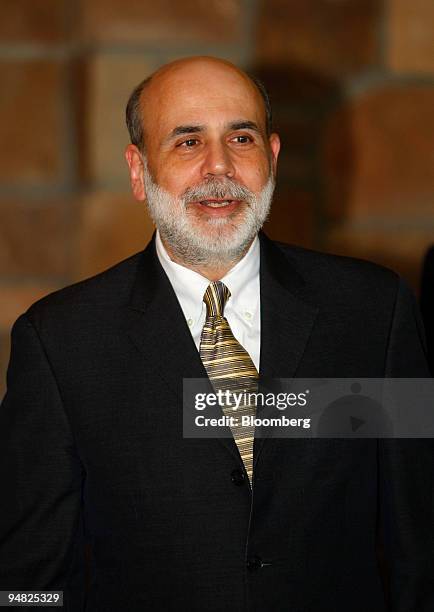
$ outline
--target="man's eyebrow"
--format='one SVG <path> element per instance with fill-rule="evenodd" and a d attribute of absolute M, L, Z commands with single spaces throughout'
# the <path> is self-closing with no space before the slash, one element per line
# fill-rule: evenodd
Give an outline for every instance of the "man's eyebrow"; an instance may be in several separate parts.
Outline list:
<path fill-rule="evenodd" d="M 230 123 L 228 126 L 230 130 L 239 130 L 248 129 L 261 133 L 261 131 L 259 127 L 255 122 L 246 120 L 238 120 L 240 121 L 235 121 Z"/>
<path fill-rule="evenodd" d="M 200 133 L 205 129 L 203 125 L 181 125 L 175 127 L 168 136 L 166 140 L 170 140 L 178 136 L 188 134 Z"/>

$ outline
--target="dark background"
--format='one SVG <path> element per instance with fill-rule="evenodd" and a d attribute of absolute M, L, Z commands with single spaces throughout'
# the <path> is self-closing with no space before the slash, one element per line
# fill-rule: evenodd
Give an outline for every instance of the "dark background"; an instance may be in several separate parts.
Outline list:
<path fill-rule="evenodd" d="M 275 114 L 275 126 L 283 141 L 277 191 L 272 216 L 266 228 L 271 237 L 318 249 L 375 260 L 400 272 L 418 290 L 423 253 L 434 240 L 434 2 L 428 0 L 158 0 L 1 0 L 0 25 L 0 397 L 9 353 L 9 332 L 13 320 L 35 300 L 50 291 L 90 275 L 143 248 L 153 231 L 143 207 L 130 196 L 123 151 L 127 141 L 123 110 L 132 87 L 161 64 L 185 55 L 206 54 L 224 57 L 260 75 L 270 92 Z"/>

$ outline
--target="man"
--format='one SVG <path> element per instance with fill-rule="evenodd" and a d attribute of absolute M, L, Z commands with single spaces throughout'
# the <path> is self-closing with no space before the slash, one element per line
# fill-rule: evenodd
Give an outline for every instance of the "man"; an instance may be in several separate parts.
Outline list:
<path fill-rule="evenodd" d="M 134 196 L 146 204 L 159 231 L 145 250 L 96 277 L 59 291 L 35 304 L 15 323 L 6 397 L 1 410 L 1 445 L 4 491 L 1 534 L 1 589 L 63 589 L 66 610 L 95 612 L 156 610 L 364 612 L 426 612 L 434 610 L 432 524 L 433 446 L 430 440 L 327 439 L 255 439 L 234 427 L 232 439 L 189 439 L 182 436 L 183 379 L 206 378 L 217 386 L 219 366 L 229 378 L 228 363 L 251 384 L 274 378 L 428 377 L 419 318 L 410 292 L 394 273 L 368 263 L 276 244 L 259 232 L 270 207 L 280 140 L 271 130 L 268 102 L 262 87 L 228 62 L 211 58 L 189 58 L 162 67 L 132 94 L 126 116 L 132 140 L 126 151 Z M 385 549 L 390 607 L 386 608 L 376 551 L 378 543 Z M 90 546 L 90 588 L 84 596 L 83 542 Z"/>

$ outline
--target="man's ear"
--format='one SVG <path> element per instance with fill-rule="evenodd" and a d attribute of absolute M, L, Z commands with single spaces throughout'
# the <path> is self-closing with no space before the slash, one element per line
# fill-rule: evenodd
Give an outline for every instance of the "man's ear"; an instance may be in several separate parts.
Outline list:
<path fill-rule="evenodd" d="M 142 155 L 136 145 L 131 144 L 126 147 L 125 153 L 125 157 L 129 167 L 130 179 L 131 186 L 134 197 L 139 201 L 144 201 L 146 197 L 145 195 L 144 180 L 144 165 Z"/>
<path fill-rule="evenodd" d="M 277 166 L 277 162 L 280 149 L 280 139 L 277 133 L 272 133 L 269 138 L 269 142 L 271 151 L 271 155 L 273 174 L 276 175 Z"/>

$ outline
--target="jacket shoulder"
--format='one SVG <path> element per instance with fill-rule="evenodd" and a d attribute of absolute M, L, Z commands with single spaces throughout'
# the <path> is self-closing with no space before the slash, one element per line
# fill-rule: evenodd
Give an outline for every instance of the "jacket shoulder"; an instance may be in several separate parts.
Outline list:
<path fill-rule="evenodd" d="M 349 283 L 354 287 L 358 283 L 374 285 L 381 284 L 384 290 L 384 285 L 396 288 L 401 278 L 396 272 L 384 266 L 367 260 L 313 250 L 280 242 L 274 242 L 305 280 L 330 286 L 332 281 L 344 282 Z"/>
<path fill-rule="evenodd" d="M 120 306 L 128 301 L 131 290 L 143 252 L 139 252 L 133 255 L 98 274 L 55 291 L 43 297 L 30 306 L 26 313 L 29 318 L 37 320 L 53 314 L 63 312 L 72 313 L 85 307 L 102 307 L 111 310 Z"/>

